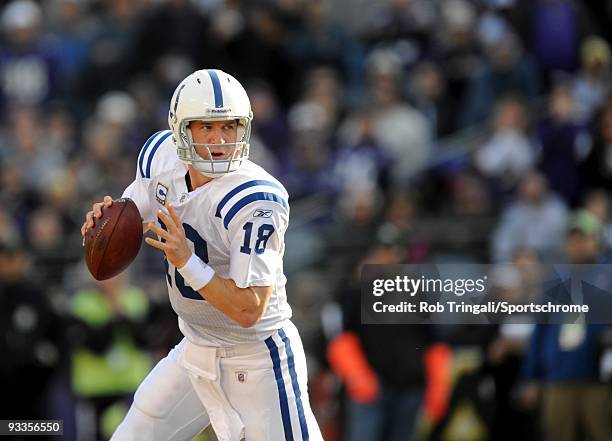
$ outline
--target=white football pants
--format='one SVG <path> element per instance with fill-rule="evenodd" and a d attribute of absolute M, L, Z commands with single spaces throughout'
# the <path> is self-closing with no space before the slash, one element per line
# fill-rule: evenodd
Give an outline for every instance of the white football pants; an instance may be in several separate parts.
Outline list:
<path fill-rule="evenodd" d="M 196 346 L 185 338 L 161 360 L 138 388 L 129 412 L 110 441 L 189 441 L 211 423 L 219 441 L 283 441 L 322 441 L 322 436 L 310 407 L 307 388 L 306 360 L 300 337 L 293 323 L 288 320 L 282 328 L 264 341 L 225 348 L 217 348 Z"/>

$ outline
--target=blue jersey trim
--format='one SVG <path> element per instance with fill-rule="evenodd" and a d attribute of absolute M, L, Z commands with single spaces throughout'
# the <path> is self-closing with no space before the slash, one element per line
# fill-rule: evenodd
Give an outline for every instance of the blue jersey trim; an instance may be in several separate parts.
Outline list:
<path fill-rule="evenodd" d="M 215 101 L 215 108 L 223 108 L 223 96 L 220 81 L 217 74 L 215 70 L 209 69 L 207 71 L 211 79 L 212 83 Z"/>
<path fill-rule="evenodd" d="M 282 198 L 274 193 L 264 192 L 257 192 L 244 197 L 235 203 L 228 211 L 223 220 L 224 227 L 228 230 L 228 225 L 238 212 L 245 206 L 253 202 L 260 200 L 265 200 L 275 202 L 283 206 L 288 209 L 288 205 L 286 201 Z"/>
<path fill-rule="evenodd" d="M 162 143 L 170 136 L 172 132 L 168 131 L 167 133 L 160 138 L 152 149 L 150 154 L 148 158 L 147 164 L 146 173 L 145 177 L 150 178 L 151 176 L 151 169 L 153 158 L 156 152 Z"/>
<path fill-rule="evenodd" d="M 144 158 L 146 151 L 153 140 L 156 136 L 163 132 L 164 131 L 158 131 L 149 138 L 144 145 L 139 155 L 138 161 L 139 169 L 141 177 L 145 177 L 144 169 L 143 168 Z"/>
<path fill-rule="evenodd" d="M 252 180 L 244 183 L 238 186 L 229 192 L 219 203 L 216 210 L 215 215 L 216 217 L 221 218 L 221 211 L 230 199 L 238 193 L 248 188 L 255 186 L 269 186 L 277 188 L 283 190 L 281 186 L 274 182 L 265 180 Z"/>

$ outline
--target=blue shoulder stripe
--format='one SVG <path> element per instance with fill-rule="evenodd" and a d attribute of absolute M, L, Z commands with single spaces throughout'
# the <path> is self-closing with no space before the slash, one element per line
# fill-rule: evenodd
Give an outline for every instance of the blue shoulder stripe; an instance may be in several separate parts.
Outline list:
<path fill-rule="evenodd" d="M 225 216 L 223 220 L 224 227 L 227 229 L 229 224 L 235 215 L 245 206 L 251 203 L 259 200 L 263 200 L 272 201 L 277 203 L 288 209 L 288 205 L 286 201 L 281 197 L 273 193 L 265 192 L 258 192 L 246 196 L 235 203 L 230 209 Z"/>
<path fill-rule="evenodd" d="M 254 186 L 269 186 L 277 188 L 283 190 L 281 186 L 274 182 L 265 180 L 252 180 L 244 183 L 238 186 L 229 192 L 220 202 L 217 207 L 215 214 L 216 217 L 221 218 L 221 211 L 223 208 L 231 198 L 241 191 Z"/>
<path fill-rule="evenodd" d="M 172 133 L 173 132 L 169 131 L 167 133 L 160 137 L 160 139 L 156 142 L 155 146 L 151 149 L 151 152 L 148 158 L 146 172 L 146 177 L 149 178 L 151 177 L 151 167 L 153 158 L 156 152 L 160 146 Z"/>
<path fill-rule="evenodd" d="M 151 143 L 156 136 L 163 132 L 164 131 L 158 131 L 149 138 L 144 145 L 140 152 L 138 160 L 139 169 L 141 177 L 145 177 L 144 168 L 143 170 L 143 165 L 145 153 Z"/>
<path fill-rule="evenodd" d="M 207 71 L 211 79 L 212 83 L 215 101 L 215 108 L 223 108 L 223 96 L 222 91 L 221 84 L 216 71 L 212 69 L 208 69 Z"/>

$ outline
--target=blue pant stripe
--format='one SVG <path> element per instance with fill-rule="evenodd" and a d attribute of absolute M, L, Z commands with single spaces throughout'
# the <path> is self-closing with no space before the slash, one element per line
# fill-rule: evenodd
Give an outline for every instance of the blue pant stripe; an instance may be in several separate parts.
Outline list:
<path fill-rule="evenodd" d="M 267 347 L 268 347 L 273 364 L 273 367 L 279 395 L 280 407 L 285 437 L 285 441 L 294 441 L 293 435 L 287 397 L 284 380 L 282 374 L 280 359 L 278 348 L 272 337 L 268 337 L 265 341 Z"/>
<path fill-rule="evenodd" d="M 284 342 L 288 358 L 288 365 L 294 394 L 296 398 L 296 402 L 302 436 L 302 441 L 309 441 L 309 435 L 301 397 L 301 393 L 297 379 L 297 373 L 295 369 L 295 362 L 289 338 L 285 333 L 283 329 L 279 329 L 279 334 L 283 342 Z"/>

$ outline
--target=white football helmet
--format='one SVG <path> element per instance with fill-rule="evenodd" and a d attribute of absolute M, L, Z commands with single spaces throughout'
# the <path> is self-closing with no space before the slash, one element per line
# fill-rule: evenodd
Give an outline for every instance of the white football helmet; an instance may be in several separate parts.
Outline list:
<path fill-rule="evenodd" d="M 237 170 L 249 156 L 249 143 L 251 131 L 252 112 L 249 99 L 243 86 L 232 76 L 220 70 L 214 69 L 206 69 L 196 71 L 184 79 L 177 87 L 171 99 L 168 120 L 177 149 L 178 157 L 184 162 L 192 165 L 201 173 L 210 177 L 218 177 Z M 221 144 L 206 144 L 194 143 L 189 125 L 193 120 L 234 120 L 238 122 L 237 142 Z M 209 153 L 209 159 L 202 158 L 195 150 L 195 146 L 210 149 L 227 148 L 229 153 L 216 161 Z"/>

